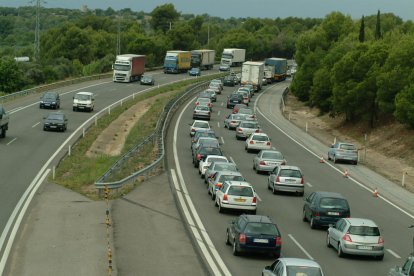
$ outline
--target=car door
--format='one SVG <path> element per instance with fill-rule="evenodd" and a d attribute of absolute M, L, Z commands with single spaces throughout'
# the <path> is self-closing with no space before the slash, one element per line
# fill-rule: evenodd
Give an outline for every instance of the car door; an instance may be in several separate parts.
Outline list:
<path fill-rule="evenodd" d="M 304 217 L 309 220 L 312 212 L 311 207 L 312 203 L 315 199 L 315 193 L 311 193 L 306 199 L 305 197 L 304 206 Z"/>
<path fill-rule="evenodd" d="M 329 236 L 330 234 L 330 241 L 332 245 L 336 248 L 339 241 L 343 235 L 342 234 L 343 230 L 346 225 L 346 223 L 343 219 L 339 219 L 341 220 L 338 220 L 334 227 L 333 227 L 329 229 L 330 231 Z"/>
<path fill-rule="evenodd" d="M 244 220 L 245 219 L 240 218 L 238 219 L 237 219 L 233 225 L 231 235 L 231 243 L 233 243 L 233 241 L 237 241 L 240 233 L 241 229 L 243 229 L 245 224 L 246 224 Z"/>

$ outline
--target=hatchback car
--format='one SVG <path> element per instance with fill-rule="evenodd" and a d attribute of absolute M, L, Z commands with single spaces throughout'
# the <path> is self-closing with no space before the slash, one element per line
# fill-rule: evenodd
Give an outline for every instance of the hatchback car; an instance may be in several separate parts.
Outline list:
<path fill-rule="evenodd" d="M 192 155 L 194 155 L 197 150 L 200 146 L 204 146 L 219 147 L 220 143 L 219 142 L 216 138 L 208 137 L 201 137 L 196 141 L 198 142 L 193 143 L 191 149 L 192 151 Z"/>
<path fill-rule="evenodd" d="M 246 105 L 243 103 L 239 104 L 234 105 L 233 109 L 232 110 L 232 114 L 234 114 L 238 113 L 238 111 L 242 108 L 248 108 L 247 105 Z"/>
<path fill-rule="evenodd" d="M 214 79 L 210 81 L 210 85 L 213 84 L 218 84 L 221 90 L 223 89 L 223 81 L 220 79 Z"/>
<path fill-rule="evenodd" d="M 152 85 L 152 87 L 155 83 L 154 77 L 151 75 L 145 75 L 141 77 L 140 82 L 141 85 Z"/>
<path fill-rule="evenodd" d="M 255 133 L 259 133 L 260 131 L 260 127 L 257 121 L 241 121 L 237 128 L 236 129 L 236 139 L 240 140 L 241 139 L 245 139 L 251 135 L 249 134 Z"/>
<path fill-rule="evenodd" d="M 229 224 L 226 231 L 226 245 L 232 245 L 233 251 L 233 255 L 237 256 L 241 253 L 253 252 L 270 254 L 276 258 L 280 258 L 282 243 L 281 234 L 277 226 L 270 217 L 259 215 L 247 215 L 243 214 Z"/>
<path fill-rule="evenodd" d="M 286 161 L 282 153 L 276 150 L 262 150 L 254 157 L 253 162 L 253 170 L 254 170 L 258 173 L 263 172 L 261 171 L 269 172 L 273 171 L 276 166 L 281 165 L 286 165 Z"/>
<path fill-rule="evenodd" d="M 223 171 L 228 171 L 235 172 L 239 171 L 236 164 L 231 162 L 225 161 L 226 162 L 220 161 L 214 161 L 216 162 L 212 162 L 205 172 L 205 183 L 207 183 L 209 178 L 214 177 L 214 175 L 216 172 Z"/>
<path fill-rule="evenodd" d="M 67 121 L 68 121 L 65 114 L 61 112 L 50 112 L 45 118 L 44 116 L 44 121 L 43 130 L 46 131 L 51 130 L 62 131 L 62 132 L 66 131 L 67 127 Z"/>
<path fill-rule="evenodd" d="M 202 161 L 206 161 L 205 160 L 208 155 L 216 155 L 223 156 L 223 153 L 220 148 L 216 147 L 204 146 L 203 145 L 199 147 L 198 148 L 193 156 L 193 163 L 195 168 L 199 167 L 199 163 Z"/>
<path fill-rule="evenodd" d="M 253 188 L 250 183 L 243 181 L 225 181 L 222 185 L 220 189 L 216 191 L 216 197 L 215 204 L 218 208 L 219 212 L 222 213 L 226 210 L 229 209 L 246 211 L 250 211 L 251 213 L 256 214 L 257 206 L 257 197 L 255 192 Z"/>
<path fill-rule="evenodd" d="M 211 118 L 211 109 L 207 106 L 201 105 L 199 105 L 195 107 L 193 113 L 193 119 L 204 119 L 209 121 Z"/>
<path fill-rule="evenodd" d="M 247 152 L 254 151 L 266 150 L 270 150 L 272 147 L 271 139 L 269 138 L 267 134 L 263 133 L 252 133 L 246 140 L 245 145 L 245 149 Z"/>
<path fill-rule="evenodd" d="M 41 96 L 40 101 L 39 107 L 42 109 L 43 108 L 48 108 L 59 109 L 60 107 L 60 97 L 58 93 L 56 92 L 46 92 Z"/>
<path fill-rule="evenodd" d="M 310 227 L 313 229 L 319 226 L 327 226 L 331 224 L 335 224 L 339 219 L 344 218 L 350 217 L 350 208 L 347 200 L 341 194 L 333 192 L 317 191 L 312 193 L 305 199 L 303 209 L 302 220 L 310 222 Z"/>
<path fill-rule="evenodd" d="M 250 94 L 246 91 L 235 91 L 237 92 L 233 92 L 233 94 L 238 94 L 242 95 L 243 99 L 243 103 L 247 106 L 249 105 L 250 99 Z"/>
<path fill-rule="evenodd" d="M 303 197 L 304 191 L 304 178 L 302 173 L 300 169 L 296 166 L 278 165 L 270 173 L 268 180 L 268 189 L 272 190 L 273 194 L 275 194 L 278 192 L 292 192 L 297 194 Z"/>
<path fill-rule="evenodd" d="M 237 114 L 244 114 L 249 115 L 249 120 L 256 120 L 256 116 L 253 110 L 249 108 L 245 107 L 246 108 L 241 107 L 237 112 Z"/>
<path fill-rule="evenodd" d="M 229 109 L 234 107 L 237 104 L 242 104 L 243 102 L 243 96 L 239 94 L 232 94 L 227 97 L 227 103 L 226 107 Z"/>
<path fill-rule="evenodd" d="M 376 223 L 369 219 L 357 218 L 342 218 L 328 228 L 326 242 L 328 247 L 332 247 L 336 249 L 339 257 L 342 257 L 346 254 L 372 256 L 380 260 L 382 260 L 384 256 L 384 238 L 380 235 L 380 230 Z"/>
<path fill-rule="evenodd" d="M 210 98 L 212 102 L 216 102 L 217 100 L 217 95 L 215 90 L 211 89 L 206 89 L 208 90 L 205 90 L 199 94 L 199 97 L 203 97 Z"/>
<path fill-rule="evenodd" d="M 353 144 L 349 143 L 337 142 L 336 143 L 332 145 L 330 149 L 328 151 L 328 160 L 333 160 L 334 163 L 337 163 L 339 161 L 345 161 L 350 162 L 356 165 L 357 165 L 358 161 L 358 152 L 357 147 Z"/>
<path fill-rule="evenodd" d="M 230 66 L 228 65 L 223 64 L 219 66 L 219 71 L 229 71 L 230 70 Z"/>
<path fill-rule="evenodd" d="M 203 178 L 205 177 L 205 173 L 208 168 L 211 164 L 213 162 L 228 162 L 228 161 L 227 157 L 223 156 L 211 155 L 213 156 L 207 156 L 205 160 L 201 160 L 199 163 L 199 173 L 202 179 Z"/>
<path fill-rule="evenodd" d="M 207 121 L 201 120 L 193 120 L 195 121 L 191 124 L 190 125 L 190 136 L 194 136 L 195 132 L 199 129 L 211 129 L 209 123 Z"/>
<path fill-rule="evenodd" d="M 211 97 L 199 97 L 196 99 L 195 106 L 203 105 L 209 107 L 211 110 L 213 106 L 212 101 L 210 98 Z"/>
<path fill-rule="evenodd" d="M 200 68 L 191 68 L 188 72 L 189 75 L 192 76 L 201 76 L 201 72 Z"/>
<path fill-rule="evenodd" d="M 92 92 L 77 92 L 73 98 L 73 111 L 76 111 L 83 110 L 91 112 L 94 110 L 94 106 L 95 102 L 94 95 Z"/>
<path fill-rule="evenodd" d="M 246 120 L 246 115 L 240 114 L 231 114 L 227 115 L 224 121 L 224 127 L 230 129 L 228 130 L 234 129 L 238 126 L 240 122 Z"/>
<path fill-rule="evenodd" d="M 262 272 L 263 276 L 306 276 L 324 276 L 321 266 L 314 260 L 297 258 L 280 258 L 275 261 L 270 266 L 266 266 Z"/>
<path fill-rule="evenodd" d="M 197 129 L 195 132 L 194 136 L 191 139 L 191 144 L 190 148 L 192 148 L 193 143 L 196 143 L 200 137 L 206 137 L 217 138 L 215 132 L 211 129 Z"/>
<path fill-rule="evenodd" d="M 215 173 L 212 177 L 208 178 L 208 192 L 211 196 L 212 200 L 215 200 L 216 195 L 216 191 L 221 188 L 222 184 L 226 181 L 246 181 L 239 171 L 219 171 Z"/>
<path fill-rule="evenodd" d="M 225 77 L 224 78 L 223 85 L 225 86 L 229 86 L 234 87 L 236 84 L 235 77 L 230 75 Z"/>

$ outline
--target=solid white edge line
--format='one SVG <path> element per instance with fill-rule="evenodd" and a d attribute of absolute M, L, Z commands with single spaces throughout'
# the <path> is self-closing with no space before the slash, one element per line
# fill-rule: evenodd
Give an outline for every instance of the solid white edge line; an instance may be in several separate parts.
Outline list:
<path fill-rule="evenodd" d="M 38 122 L 31 127 L 33 128 L 40 124 L 40 122 Z"/>
<path fill-rule="evenodd" d="M 11 144 L 12 143 L 17 140 L 17 136 L 16 138 L 14 138 L 6 144 L 7 146 Z"/>
<path fill-rule="evenodd" d="M 259 99 L 263 94 L 263 93 L 258 96 L 258 97 L 255 103 L 254 110 L 256 110 L 257 109 L 260 114 L 272 125 L 280 131 L 290 139 L 304 149 L 317 158 L 320 159 L 320 156 L 313 152 L 291 136 L 275 124 L 268 118 L 262 113 L 260 109 L 256 107 L 257 103 Z M 414 219 L 414 215 L 403 209 L 389 200 L 380 195 L 378 195 L 378 197 L 406 215 L 413 219 Z M 373 194 L 374 190 L 362 183 L 353 178 L 348 176 L 349 179 L 356 184 L 367 191 Z M 343 173 L 342 171 L 334 166 L 327 162 L 324 164 L 326 164 L 338 172 L 342 175 Z"/>
<path fill-rule="evenodd" d="M 313 187 L 312 184 L 311 184 L 308 182 L 306 182 L 306 185 L 310 187 Z"/>
<path fill-rule="evenodd" d="M 178 126 L 184 112 L 193 101 L 189 101 L 184 107 L 180 113 L 177 120 L 174 128 L 173 143 L 173 151 L 174 159 L 177 171 L 179 182 L 184 193 L 186 195 L 187 203 L 189 206 L 190 210 L 196 221 L 198 228 L 201 232 L 210 250 L 221 269 L 225 275 L 231 275 L 227 267 L 224 263 L 221 257 L 217 251 L 208 234 L 192 202 L 191 198 L 188 194 L 188 192 L 181 170 L 180 163 L 178 159 L 177 146 Z M 209 262 L 210 267 L 215 266 L 215 262 L 211 263 Z"/>
<path fill-rule="evenodd" d="M 390 249 L 386 249 L 388 252 L 396 258 L 399 259 L 401 259 L 401 257 L 396 253 Z"/>
<path fill-rule="evenodd" d="M 18 230 L 22 221 L 26 211 L 32 199 L 40 186 L 49 173 L 51 169 L 47 169 L 42 176 L 39 181 L 35 184 L 23 206 L 17 218 L 9 238 L 2 257 L 0 263 L 0 275 L 3 275 L 4 269 L 11 249 Z"/>
<path fill-rule="evenodd" d="M 289 237 L 299 248 L 309 259 L 314 260 L 314 259 L 305 249 L 293 236 L 294 235 L 288 234 Z"/>

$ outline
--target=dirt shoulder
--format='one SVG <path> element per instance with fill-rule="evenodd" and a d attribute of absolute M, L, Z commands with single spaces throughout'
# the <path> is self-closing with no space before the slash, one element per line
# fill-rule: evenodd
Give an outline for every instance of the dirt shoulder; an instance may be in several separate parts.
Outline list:
<path fill-rule="evenodd" d="M 414 131 L 408 129 L 404 126 L 395 122 L 389 122 L 377 128 L 370 130 L 366 124 L 356 124 L 344 123 L 343 117 L 333 118 L 328 115 L 319 116 L 319 110 L 315 108 L 311 108 L 300 102 L 290 92 L 285 103 L 285 110 L 284 115 L 294 124 L 301 128 L 305 129 L 307 123 L 308 133 L 322 142 L 328 145 L 332 144 L 334 140 L 347 141 L 355 143 L 358 146 L 360 162 L 387 178 L 396 184 L 402 186 L 403 176 L 405 187 L 409 192 L 414 192 Z"/>

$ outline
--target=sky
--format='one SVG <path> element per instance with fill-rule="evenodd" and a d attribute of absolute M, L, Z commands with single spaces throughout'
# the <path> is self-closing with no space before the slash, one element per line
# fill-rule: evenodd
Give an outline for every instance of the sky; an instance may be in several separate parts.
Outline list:
<path fill-rule="evenodd" d="M 48 0 L 46 1 L 40 0 L 43 7 L 52 8 L 63 8 L 78 9 L 85 5 L 90 9 L 106 9 L 110 7 L 116 10 L 125 8 L 129 8 L 134 11 L 138 11 L 151 12 L 156 6 L 168 3 L 173 3 L 177 11 L 186 14 L 201 14 L 206 13 L 210 15 L 225 18 L 235 17 L 282 18 L 291 17 L 314 18 L 322 18 L 331 12 L 338 11 L 346 15 L 350 15 L 353 19 L 359 19 L 363 16 L 376 15 L 378 10 L 382 13 L 393 13 L 405 20 L 410 20 L 414 21 L 414 0 L 172 0 L 168 1 L 158 0 Z M 0 0 L 0 6 L 5 7 L 15 7 L 33 5 L 37 0 Z"/>

